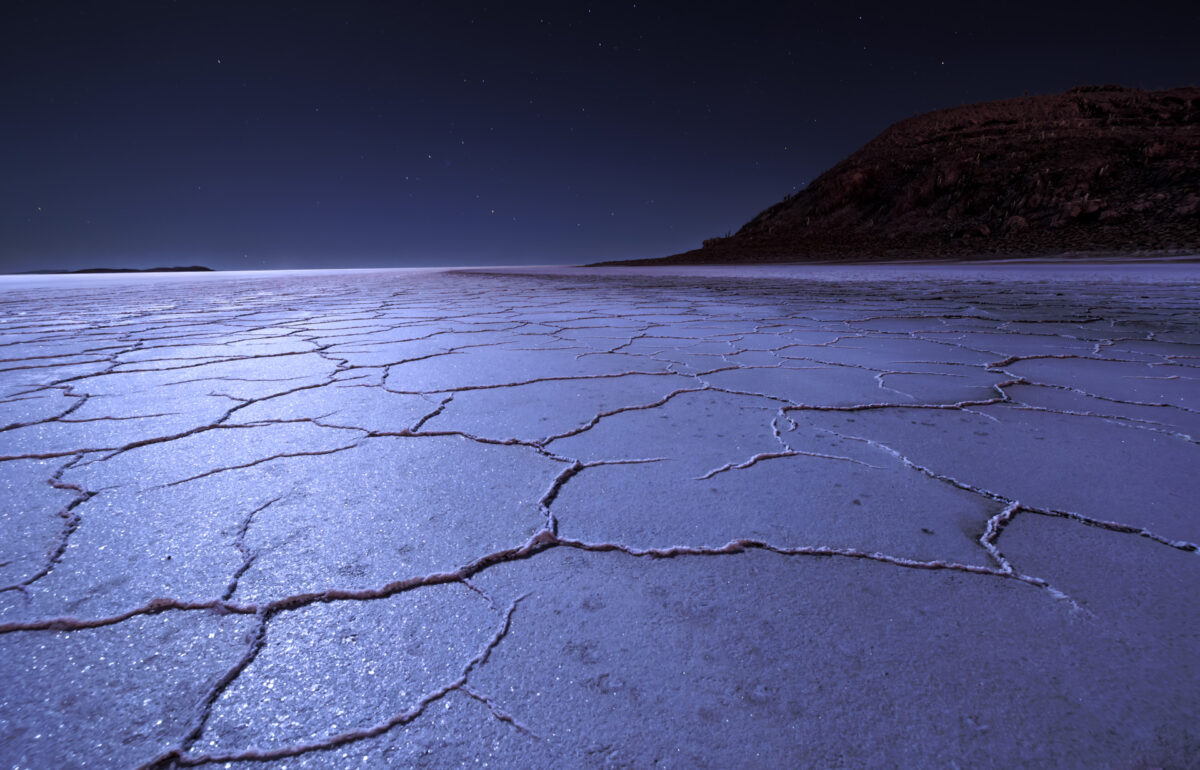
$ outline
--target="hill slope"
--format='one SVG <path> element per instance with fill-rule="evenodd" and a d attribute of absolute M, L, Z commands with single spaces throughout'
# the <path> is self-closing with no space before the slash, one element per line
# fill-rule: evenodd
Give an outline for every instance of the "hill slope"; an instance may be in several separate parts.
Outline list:
<path fill-rule="evenodd" d="M 1200 250 L 1200 88 L 1192 87 L 1150 92 L 1113 86 L 1075 88 L 1064 94 L 1020 98 L 941 110 L 898 122 L 802 190 L 760 213 L 732 236 L 707 240 L 702 248 L 659 260 L 677 263 L 908 258 L 970 258 L 1092 252 Z"/>

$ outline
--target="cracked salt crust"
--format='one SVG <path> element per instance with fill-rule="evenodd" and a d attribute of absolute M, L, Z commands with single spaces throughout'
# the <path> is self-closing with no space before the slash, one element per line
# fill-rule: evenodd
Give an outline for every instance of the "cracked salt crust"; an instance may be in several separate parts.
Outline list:
<path fill-rule="evenodd" d="M 338 767 L 431 761 L 443 767 L 481 758 L 506 766 L 879 764 L 1176 765 L 1195 755 L 1200 618 L 1195 595 L 1200 336 L 1194 267 L 1149 270 L 998 267 L 984 269 L 700 271 L 701 275 L 625 271 L 467 274 L 415 271 L 7 280 L 0 304 L 0 478 L 6 488 L 0 584 L 0 761 L 15 767 L 65 766 L 90 758 L 107 766 Z"/>

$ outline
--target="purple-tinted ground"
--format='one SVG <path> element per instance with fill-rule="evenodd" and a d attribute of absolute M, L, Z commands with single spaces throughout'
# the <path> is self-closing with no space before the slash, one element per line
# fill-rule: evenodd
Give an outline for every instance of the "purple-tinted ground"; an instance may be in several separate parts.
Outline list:
<path fill-rule="evenodd" d="M 0 765 L 13 768 L 222 766 L 231 768 L 701 766 L 1197 767 L 1200 733 L 1200 325 L 1197 266 L 989 266 L 466 273 L 395 271 L 0 279 Z"/>

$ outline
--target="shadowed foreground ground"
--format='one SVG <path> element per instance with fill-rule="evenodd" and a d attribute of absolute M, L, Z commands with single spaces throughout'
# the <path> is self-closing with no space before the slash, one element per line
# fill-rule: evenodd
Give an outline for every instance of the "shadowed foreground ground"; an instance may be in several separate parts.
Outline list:
<path fill-rule="evenodd" d="M 14 768 L 219 766 L 241 768 L 652 766 L 1194 767 L 1200 752 L 1200 554 L 1200 325 L 1195 266 L 1081 270 L 999 266 L 986 269 L 727 271 L 717 277 L 630 273 L 468 274 L 425 271 L 11 279 L 0 285 L 0 765 Z"/>

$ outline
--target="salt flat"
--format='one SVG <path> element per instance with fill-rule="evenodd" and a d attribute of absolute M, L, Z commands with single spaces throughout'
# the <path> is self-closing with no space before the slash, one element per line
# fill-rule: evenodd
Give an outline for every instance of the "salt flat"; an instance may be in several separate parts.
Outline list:
<path fill-rule="evenodd" d="M 102 767 L 726 767 L 1196 767 L 1200 736 L 1200 265 L 992 265 L 666 270 L 356 271 L 0 278 L 0 765 L 15 768 Z"/>

